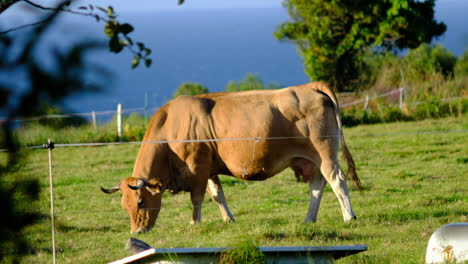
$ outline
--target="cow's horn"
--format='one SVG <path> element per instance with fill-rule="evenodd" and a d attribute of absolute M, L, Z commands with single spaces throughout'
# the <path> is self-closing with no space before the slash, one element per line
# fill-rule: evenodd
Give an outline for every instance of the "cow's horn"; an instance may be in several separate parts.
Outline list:
<path fill-rule="evenodd" d="M 101 187 L 100 188 L 102 192 L 109 194 L 113 193 L 120 190 L 120 184 L 119 184 L 115 186 L 109 189 L 108 189 Z"/>
<path fill-rule="evenodd" d="M 128 184 L 128 187 L 133 190 L 138 190 L 144 187 L 145 185 L 145 181 L 140 178 L 138 178 L 137 183 L 137 185 L 135 186 L 131 186 L 133 185 Z"/>

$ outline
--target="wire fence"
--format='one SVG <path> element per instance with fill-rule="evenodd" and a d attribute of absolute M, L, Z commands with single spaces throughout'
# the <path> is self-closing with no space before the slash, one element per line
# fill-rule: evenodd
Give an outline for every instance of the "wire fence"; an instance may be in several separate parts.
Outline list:
<path fill-rule="evenodd" d="M 122 145 L 130 145 L 153 144 L 160 144 L 183 143 L 199 143 L 231 141 L 253 141 L 258 142 L 266 140 L 278 140 L 301 139 L 305 139 L 309 137 L 303 136 L 294 136 L 292 137 L 260 137 L 238 138 L 203 139 L 172 140 L 148 141 L 141 141 L 119 142 L 96 142 L 74 143 L 54 143 L 54 147 L 88 147 L 99 146 Z M 373 138 L 381 136 L 408 135 L 433 134 L 456 133 L 464 133 L 468 132 L 468 130 L 441 130 L 439 131 L 409 131 L 399 132 L 377 133 L 369 133 L 353 135 L 350 135 L 350 137 L 366 137 Z M 48 147 L 48 144 L 43 144 L 45 145 L 29 146 L 24 147 L 27 149 L 44 149 Z M 325 135 L 317 137 L 322 138 L 340 137 L 340 135 Z M 0 149 L 0 152 L 8 152 L 8 149 Z"/>
<path fill-rule="evenodd" d="M 24 117 L 16 118 L 10 121 L 18 122 L 31 121 L 36 121 L 46 119 L 60 118 L 81 117 L 91 117 L 93 120 L 97 116 L 103 115 L 118 114 L 119 110 L 106 110 L 104 111 L 97 111 L 78 113 L 57 114 L 36 116 L 34 117 Z M 370 101 L 375 100 L 380 98 L 391 97 L 397 95 L 399 107 L 402 108 L 405 90 L 404 88 L 398 88 L 387 92 L 373 96 L 366 95 L 359 99 L 349 102 L 341 104 L 340 107 L 345 108 L 356 105 L 360 104 L 364 104 L 364 108 L 366 108 Z M 156 111 L 160 108 L 156 107 L 151 108 L 145 107 L 138 107 L 136 108 L 122 109 L 122 113 L 130 113 L 143 112 L 147 113 Z M 445 102 L 467 98 L 468 96 L 463 96 L 459 97 L 442 98 L 441 101 Z M 8 119 L 5 117 L 0 117 L 0 123 L 5 121 Z M 412 105 L 422 104 L 426 102 L 411 102 Z"/>

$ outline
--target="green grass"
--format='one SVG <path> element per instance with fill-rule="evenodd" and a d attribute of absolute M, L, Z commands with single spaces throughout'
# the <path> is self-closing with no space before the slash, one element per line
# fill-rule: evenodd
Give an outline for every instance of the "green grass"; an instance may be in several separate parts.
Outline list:
<path fill-rule="evenodd" d="M 467 132 L 443 133 L 411 133 L 429 131 L 468 130 L 468 118 L 464 117 L 412 122 L 367 125 L 344 129 L 347 142 L 356 162 L 359 175 L 366 191 L 362 196 L 350 182 L 352 203 L 358 219 L 350 224 L 343 223 L 338 202 L 330 188 L 326 188 L 318 216 L 318 222 L 314 224 L 302 224 L 308 205 L 308 186 L 295 180 L 294 173 L 289 169 L 265 182 L 245 182 L 225 176 L 221 177 L 228 202 L 237 222 L 228 224 L 223 223 L 217 205 L 206 196 L 203 211 L 203 223 L 190 226 L 191 206 L 188 192 L 175 195 L 165 194 L 162 211 L 152 232 L 135 237 L 155 247 L 217 247 L 230 246 L 249 241 L 259 246 L 310 246 L 366 244 L 369 251 L 342 259 L 337 263 L 423 263 L 427 243 L 432 232 L 444 224 L 456 222 L 468 222 L 468 187 L 466 183 L 468 168 L 468 136 Z M 123 258 L 129 254 L 123 249 L 129 237 L 134 237 L 129 232 L 129 221 L 125 211 L 120 208 L 120 195 L 104 195 L 99 189 L 100 185 L 110 187 L 131 174 L 139 145 L 120 146 L 57 148 L 53 150 L 58 259 L 58 263 L 102 263 Z M 48 182 L 48 155 L 46 150 L 30 150 L 23 169 L 13 175 L 6 175 L 4 180 L 38 178 L 41 185 L 40 200 L 30 206 L 43 214 L 41 220 L 24 232 L 32 247 L 30 254 L 23 259 L 24 263 L 50 263 L 52 258 Z M 0 156 L 0 162 L 4 162 L 4 156 Z"/>

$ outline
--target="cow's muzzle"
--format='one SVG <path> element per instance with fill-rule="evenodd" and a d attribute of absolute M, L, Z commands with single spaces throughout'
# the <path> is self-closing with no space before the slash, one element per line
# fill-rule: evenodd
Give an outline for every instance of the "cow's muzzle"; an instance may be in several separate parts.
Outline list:
<path fill-rule="evenodd" d="M 130 232 L 133 234 L 135 234 L 146 233 L 151 231 L 151 228 L 148 228 L 145 227 L 141 228 L 135 231 Z"/>

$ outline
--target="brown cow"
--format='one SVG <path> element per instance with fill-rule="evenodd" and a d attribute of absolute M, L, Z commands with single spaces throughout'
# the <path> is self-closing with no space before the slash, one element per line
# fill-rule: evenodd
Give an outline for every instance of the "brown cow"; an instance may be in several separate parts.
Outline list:
<path fill-rule="evenodd" d="M 219 207 L 223 218 L 226 222 L 234 221 L 234 217 L 228 208 L 218 174 L 230 175 L 245 180 L 265 180 L 290 167 L 294 170 L 297 178 L 309 183 L 310 187 L 310 203 L 305 222 L 315 222 L 323 190 L 328 181 L 340 203 L 344 220 L 347 221 L 356 218 L 351 206 L 345 175 L 338 164 L 338 151 L 340 139 L 350 175 L 360 190 L 361 186 L 355 171 L 354 163 L 346 145 L 342 132 L 338 103 L 334 94 L 325 84 L 317 82 L 276 90 L 265 90 L 230 93 L 224 92 L 200 95 L 195 97 L 181 96 L 165 105 L 152 117 L 143 141 L 148 143 L 142 144 L 137 157 L 132 177 L 127 178 L 111 189 L 100 188 L 107 193 L 122 190 L 122 206 L 129 213 L 132 233 L 147 232 L 152 228 L 160 210 L 162 193 L 167 190 L 174 193 L 181 191 L 190 192 L 193 208 L 192 223 L 201 222 L 201 208 L 206 190 Z M 158 143 L 154 141 L 169 141 L 166 143 Z"/>

